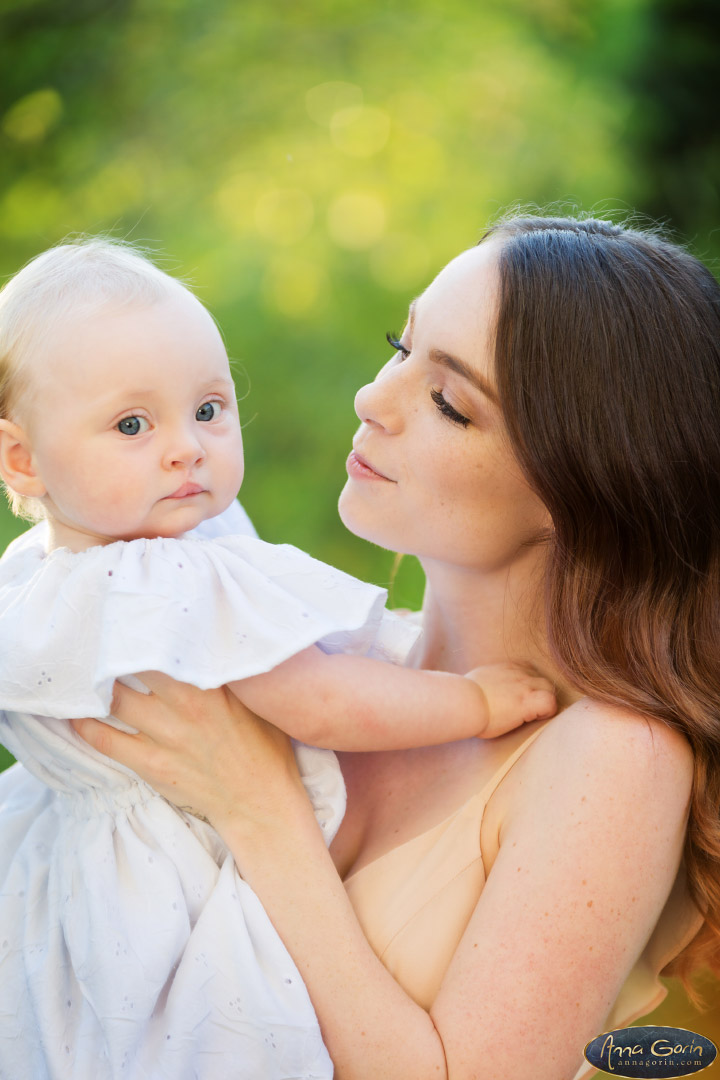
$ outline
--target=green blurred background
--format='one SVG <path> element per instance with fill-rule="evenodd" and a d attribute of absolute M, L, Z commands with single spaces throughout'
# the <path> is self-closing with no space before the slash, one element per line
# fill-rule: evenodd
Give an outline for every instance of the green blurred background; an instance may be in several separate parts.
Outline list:
<path fill-rule="evenodd" d="M 486 223 L 508 205 L 534 203 L 606 213 L 638 212 L 661 220 L 715 268 L 719 252 L 717 78 L 720 8 L 712 0 L 382 0 L 0 0 L 0 279 L 7 277 L 35 253 L 71 234 L 103 232 L 151 245 L 165 269 L 185 276 L 218 319 L 235 362 L 248 461 L 242 498 L 264 539 L 291 543 L 381 585 L 393 579 L 393 556 L 346 534 L 336 518 L 336 503 L 354 424 L 352 394 L 387 358 L 384 331 L 401 329 L 408 302 L 449 258 L 478 239 Z M 652 1020 L 694 1028 L 720 1041 L 717 986 L 709 985 L 710 1011 L 699 1017 L 676 990 Z M 396 605 L 418 605 L 422 586 L 418 567 L 408 558 L 393 581 L 392 599 Z M 25 526 L 0 509 L 0 542 L 4 544 Z"/>

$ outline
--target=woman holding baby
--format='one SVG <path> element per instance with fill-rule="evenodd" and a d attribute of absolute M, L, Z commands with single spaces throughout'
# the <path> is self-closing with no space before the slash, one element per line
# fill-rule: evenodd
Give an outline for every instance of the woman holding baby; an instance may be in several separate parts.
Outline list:
<path fill-rule="evenodd" d="M 135 736 L 82 720 L 76 728 L 93 746 L 137 771 L 174 803 L 191 805 L 215 825 L 287 947 L 308 988 L 338 1080 L 516 1078 L 559 1080 L 583 1074 L 582 1048 L 593 1036 L 649 1013 L 664 994 L 656 976 L 672 962 L 680 973 L 720 956 L 720 687 L 718 682 L 720 537 L 720 290 L 709 272 L 689 255 L 651 235 L 593 220 L 509 218 L 448 265 L 416 301 L 390 363 L 356 397 L 359 427 L 339 510 L 350 531 L 384 547 L 417 555 L 427 576 L 418 666 L 457 673 L 507 660 L 529 662 L 557 687 L 559 714 L 488 741 L 474 739 L 418 749 L 341 754 L 349 809 L 328 854 L 285 736 L 222 690 L 204 692 L 149 674 L 150 699 L 120 687 L 115 714 L 141 731 Z"/>

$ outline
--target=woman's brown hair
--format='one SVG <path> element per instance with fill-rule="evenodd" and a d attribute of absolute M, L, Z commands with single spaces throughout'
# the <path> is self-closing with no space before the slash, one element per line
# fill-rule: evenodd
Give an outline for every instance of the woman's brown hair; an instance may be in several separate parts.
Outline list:
<path fill-rule="evenodd" d="M 695 772 L 685 855 L 689 889 L 706 919 L 704 928 L 673 965 L 672 972 L 685 979 L 701 963 L 720 970 L 720 286 L 705 266 L 681 248 L 654 235 L 600 220 L 532 217 L 505 218 L 485 235 L 499 241 L 500 300 L 496 348 L 496 376 L 504 415 L 517 458 L 553 518 L 546 586 L 548 633 L 553 655 L 570 682 L 592 698 L 622 705 L 683 731 L 694 752 Z"/>

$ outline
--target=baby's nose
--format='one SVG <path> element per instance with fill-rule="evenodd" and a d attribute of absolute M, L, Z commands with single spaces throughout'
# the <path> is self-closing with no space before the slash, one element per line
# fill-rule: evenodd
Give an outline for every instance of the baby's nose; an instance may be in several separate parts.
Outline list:
<path fill-rule="evenodd" d="M 169 441 L 165 457 L 168 464 L 172 466 L 192 466 L 203 460 L 206 455 L 202 442 L 194 432 L 188 431 L 176 432 L 173 438 Z"/>

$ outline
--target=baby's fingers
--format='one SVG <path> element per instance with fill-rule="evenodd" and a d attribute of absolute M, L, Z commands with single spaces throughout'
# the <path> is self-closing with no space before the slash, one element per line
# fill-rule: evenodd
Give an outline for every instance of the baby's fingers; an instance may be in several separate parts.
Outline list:
<path fill-rule="evenodd" d="M 555 690 L 550 683 L 543 679 L 538 679 L 537 682 L 543 684 L 535 688 L 530 688 L 525 696 L 523 722 L 529 722 L 533 720 L 551 718 L 557 711 L 557 702 Z"/>

